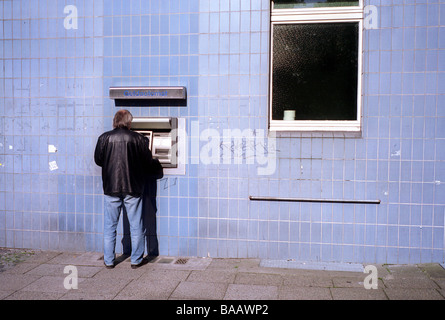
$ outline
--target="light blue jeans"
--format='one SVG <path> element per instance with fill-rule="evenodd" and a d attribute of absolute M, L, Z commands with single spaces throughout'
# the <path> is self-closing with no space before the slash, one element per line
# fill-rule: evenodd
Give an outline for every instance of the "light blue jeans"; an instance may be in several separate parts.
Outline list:
<path fill-rule="evenodd" d="M 120 214 L 125 206 L 130 226 L 131 244 L 131 264 L 137 265 L 142 261 L 145 248 L 145 232 L 142 214 L 142 197 L 135 197 L 128 195 L 122 198 L 105 195 L 104 226 L 104 263 L 109 266 L 114 265 L 117 228 Z"/>

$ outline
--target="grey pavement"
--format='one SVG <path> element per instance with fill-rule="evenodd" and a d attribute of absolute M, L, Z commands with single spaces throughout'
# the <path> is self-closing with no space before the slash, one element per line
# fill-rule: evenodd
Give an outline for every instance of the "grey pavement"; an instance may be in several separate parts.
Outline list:
<path fill-rule="evenodd" d="M 121 262 L 113 269 L 106 269 L 103 264 L 102 254 L 43 251 L 35 251 L 13 265 L 0 270 L 0 299 L 11 300 L 153 300 L 414 300 L 445 300 L 445 269 L 439 264 L 403 265 L 376 265 L 378 273 L 378 289 L 365 289 L 364 284 L 367 274 L 360 272 L 267 267 L 262 266 L 260 259 L 226 259 L 160 256 L 138 269 L 131 269 L 129 258 L 121 257 Z M 72 279 L 77 272 L 77 288 L 71 288 L 76 282 Z M 66 266 L 75 266 L 75 269 L 65 269 Z"/>

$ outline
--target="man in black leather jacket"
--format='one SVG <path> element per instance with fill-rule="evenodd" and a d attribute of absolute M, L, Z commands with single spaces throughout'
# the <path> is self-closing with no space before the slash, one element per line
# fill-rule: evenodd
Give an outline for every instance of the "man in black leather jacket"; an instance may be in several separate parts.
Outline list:
<path fill-rule="evenodd" d="M 145 248 L 145 238 L 142 211 L 142 197 L 147 173 L 151 167 L 152 157 L 148 139 L 141 135 L 130 130 L 133 117 L 128 110 L 119 110 L 115 115 L 113 121 L 113 130 L 104 133 L 98 139 L 94 155 L 95 163 L 102 168 L 103 189 L 105 196 L 104 225 L 104 262 L 107 268 L 113 268 L 115 263 L 116 231 L 121 210 L 125 207 L 130 225 L 131 243 L 132 247 L 131 256 L 131 268 L 138 268 L 145 263 L 143 256 Z"/>

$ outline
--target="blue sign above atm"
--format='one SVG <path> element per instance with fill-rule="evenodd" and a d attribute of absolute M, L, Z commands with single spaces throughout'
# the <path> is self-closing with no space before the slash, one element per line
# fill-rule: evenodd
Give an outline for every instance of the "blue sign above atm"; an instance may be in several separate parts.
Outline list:
<path fill-rule="evenodd" d="M 109 94 L 111 99 L 151 99 L 156 100 L 160 99 L 165 100 L 182 100 L 186 99 L 186 87 L 109 87 Z"/>

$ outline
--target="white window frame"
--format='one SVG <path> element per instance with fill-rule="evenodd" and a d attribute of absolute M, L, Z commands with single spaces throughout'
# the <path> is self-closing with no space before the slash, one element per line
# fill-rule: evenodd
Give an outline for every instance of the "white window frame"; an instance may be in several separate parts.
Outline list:
<path fill-rule="evenodd" d="M 321 132 L 361 132 L 362 122 L 362 91 L 363 73 L 362 69 L 363 61 L 363 21 L 364 17 L 363 0 L 359 0 L 359 6 L 341 7 L 297 8 L 293 9 L 273 9 L 273 3 L 271 3 L 270 49 L 270 72 L 269 95 L 269 131 L 275 131 Z M 273 75 L 273 29 L 274 25 L 283 24 L 332 23 L 359 22 L 358 57 L 358 72 L 357 95 L 357 120 L 342 120 L 338 121 L 330 120 L 322 121 L 300 120 L 289 121 L 272 119 Z"/>

